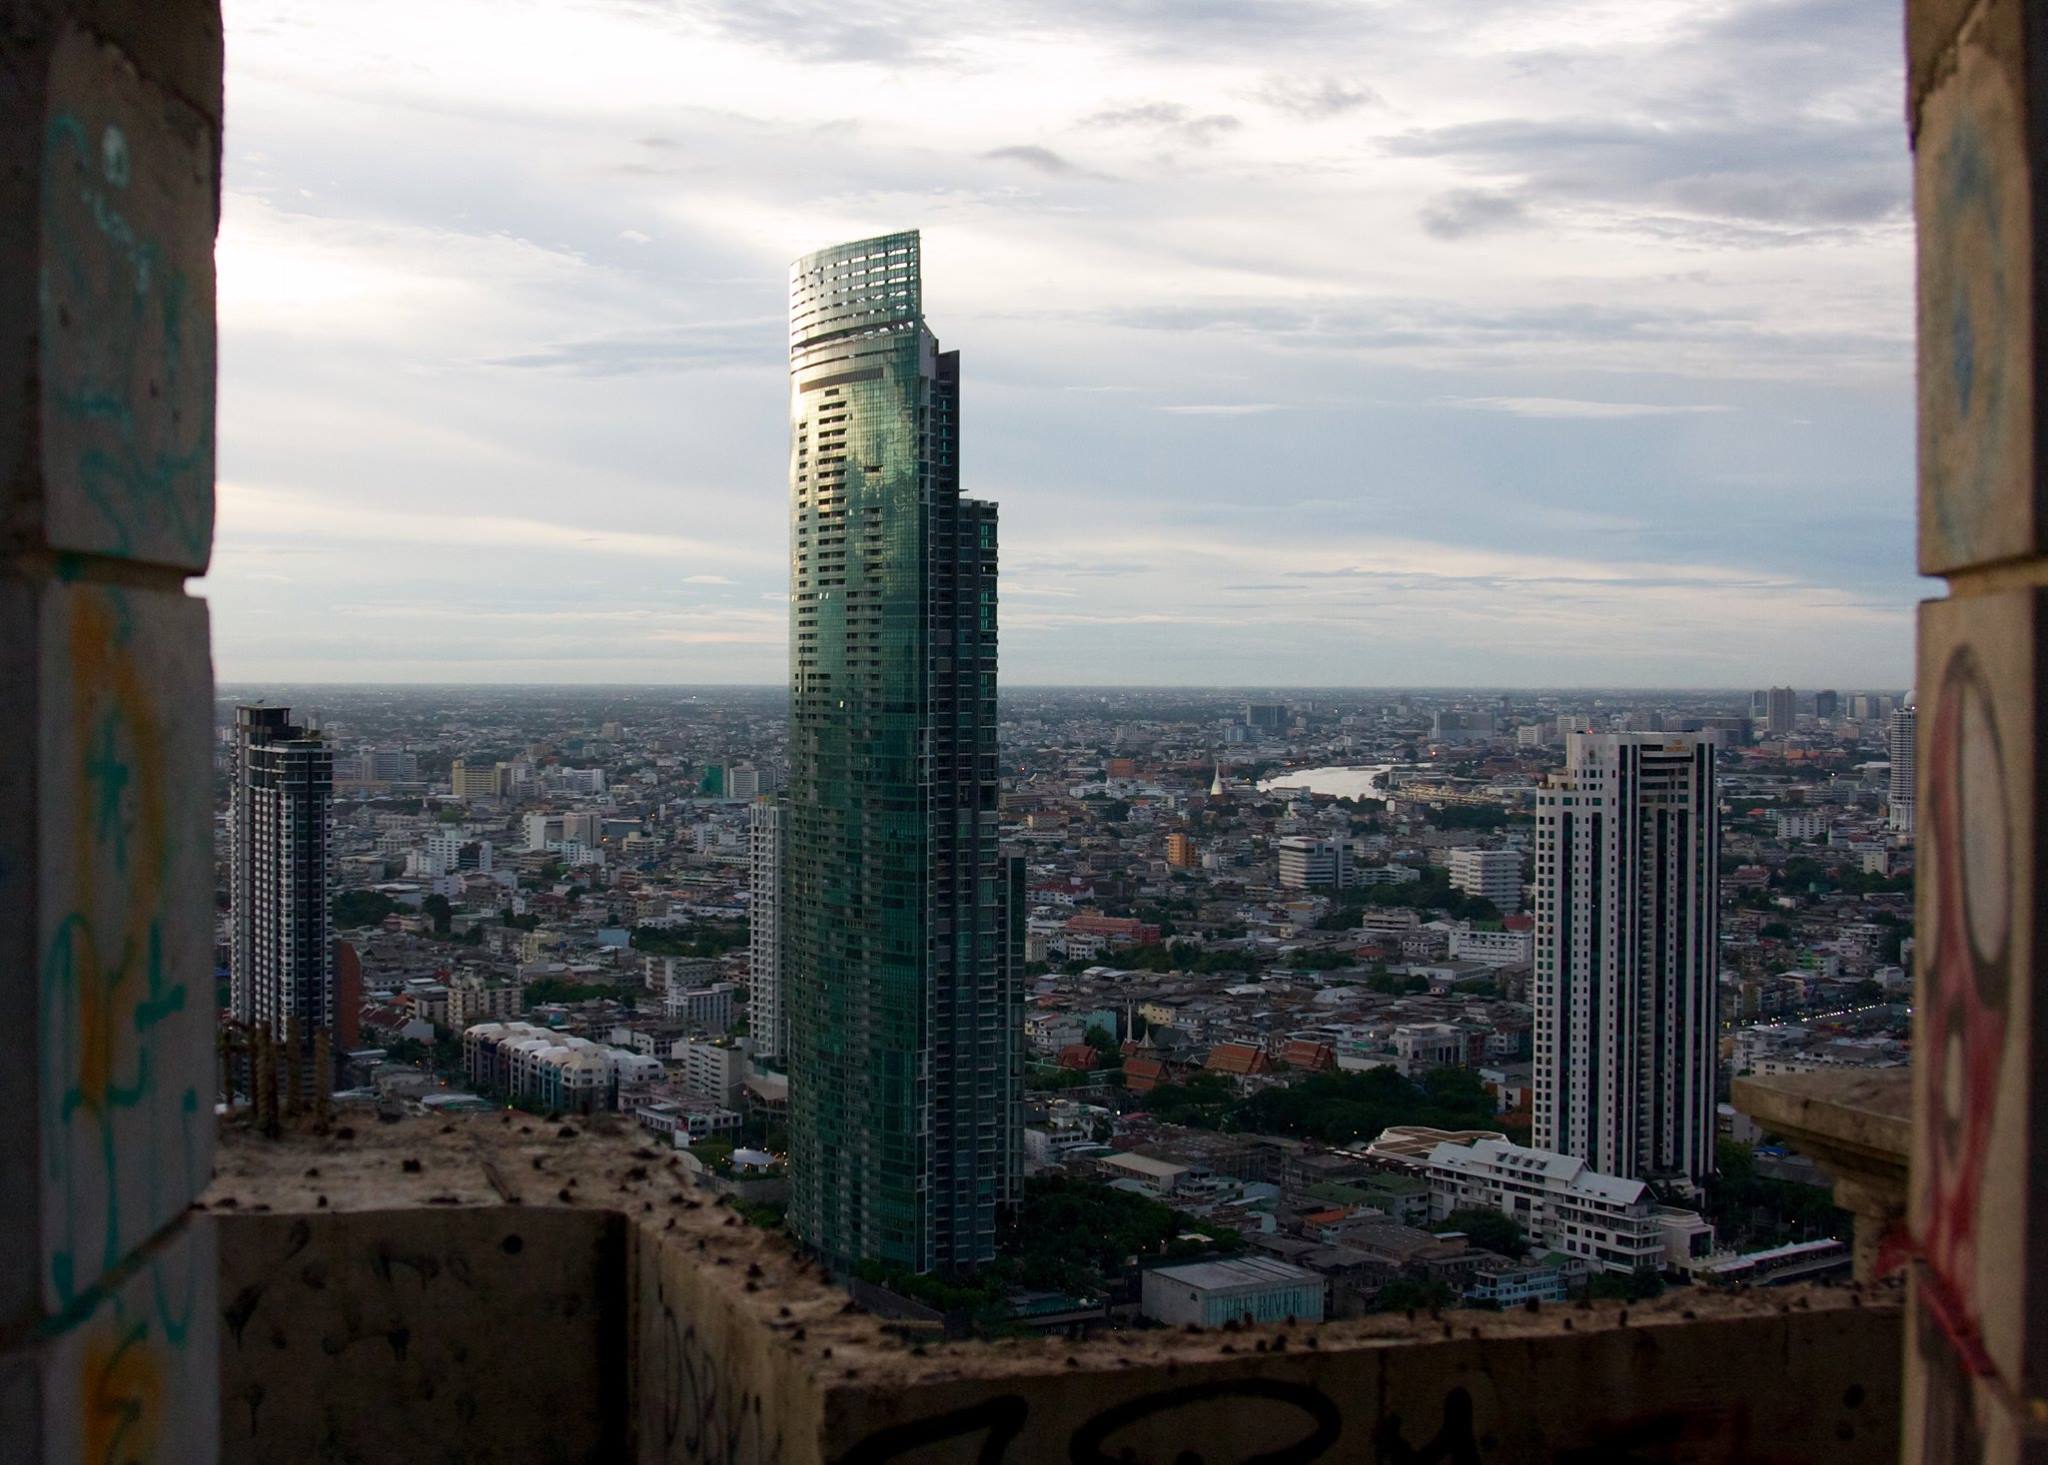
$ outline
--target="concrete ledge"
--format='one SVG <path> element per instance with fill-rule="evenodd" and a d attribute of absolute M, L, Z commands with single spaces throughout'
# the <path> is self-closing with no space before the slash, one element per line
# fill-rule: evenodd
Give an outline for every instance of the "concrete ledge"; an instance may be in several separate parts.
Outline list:
<path fill-rule="evenodd" d="M 1884 1240 L 1905 1215 L 1912 1126 L 1912 1077 L 1908 1069 L 1801 1073 L 1768 1078 L 1742 1077 L 1732 1081 L 1734 1106 L 1817 1162 L 1835 1182 L 1834 1199 L 1856 1217 L 1855 1267 L 1858 1280 L 1873 1280 Z"/>
<path fill-rule="evenodd" d="M 1891 1461 L 1897 1450 L 1900 1294 L 1887 1288 L 1693 1292 L 1648 1303 L 1374 1318 L 1310 1328 L 1122 1332 L 1079 1344 L 1046 1338 L 957 1344 L 919 1338 L 862 1313 L 780 1237 L 751 1227 L 688 1182 L 673 1157 L 604 1122 L 550 1125 L 520 1115 L 356 1125 L 351 1136 L 225 1137 L 216 1185 L 204 1202 L 222 1236 L 224 1459 L 413 1458 L 706 1461 L 1342 1459 L 1536 1461 L 1625 1459 Z"/>

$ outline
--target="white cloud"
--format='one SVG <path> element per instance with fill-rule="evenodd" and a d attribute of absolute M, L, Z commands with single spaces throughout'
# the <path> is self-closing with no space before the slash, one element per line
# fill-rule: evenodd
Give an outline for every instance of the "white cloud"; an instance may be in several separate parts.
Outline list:
<path fill-rule="evenodd" d="M 1583 400 L 1548 397 L 1450 397 L 1441 399 L 1449 405 L 1528 418 L 1595 420 L 1724 413 L 1734 410 L 1725 404 L 1658 404 Z"/>
<path fill-rule="evenodd" d="M 1703 6 L 1692 0 L 1250 5 L 1060 0 L 626 3 L 229 0 L 230 115 L 220 260 L 222 514 L 211 596 L 222 675 L 777 681 L 786 557 L 783 301 L 788 259 L 836 238 L 923 227 L 929 319 L 964 359 L 967 486 L 1003 509 L 1004 676 L 1012 680 L 1697 680 L 1804 647 L 1819 685 L 1881 684 L 1909 674 L 1911 261 L 1895 35 L 1879 6 Z M 701 619 L 709 600 L 754 606 L 766 620 Z M 1683 432 L 1617 431 L 1611 423 L 1664 418 Z M 1549 422 L 1538 457 L 1514 419 Z M 404 607 L 373 622 L 336 605 Z"/>

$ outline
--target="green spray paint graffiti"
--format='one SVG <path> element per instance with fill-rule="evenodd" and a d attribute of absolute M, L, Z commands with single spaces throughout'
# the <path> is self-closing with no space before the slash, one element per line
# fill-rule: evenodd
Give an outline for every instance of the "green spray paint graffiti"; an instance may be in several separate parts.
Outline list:
<path fill-rule="evenodd" d="M 149 178 L 127 133 L 114 121 L 88 123 L 72 111 L 53 115 L 44 136 L 41 211 L 43 258 L 38 283 L 43 415 L 52 544 L 64 548 L 203 568 L 212 532 L 214 341 L 210 276 L 195 280 L 192 271 L 209 269 L 210 251 L 189 262 L 146 220 L 178 220 L 193 181 Z"/>
<path fill-rule="evenodd" d="M 64 640 L 45 640 L 45 654 L 61 661 L 65 708 L 46 729 L 45 750 L 63 749 L 45 769 L 55 781 L 44 809 L 50 865 L 63 876 L 44 885 L 51 918 L 41 959 L 43 1030 L 39 1047 L 46 1182 L 50 1193 L 44 1209 L 48 1300 L 65 1311 L 90 1303 L 92 1286 L 205 1182 L 202 1104 L 191 1055 L 173 1045 L 193 1046 L 187 984 L 170 971 L 166 906 L 177 890 L 173 865 L 195 853 L 182 847 L 184 792 L 169 779 L 169 756 L 128 591 L 80 586 L 61 592 L 70 607 Z M 190 1302 L 164 1295 L 159 1301 L 166 1330 L 175 1339 L 189 1322 Z M 197 1070 L 209 1072 L 201 1050 Z"/>

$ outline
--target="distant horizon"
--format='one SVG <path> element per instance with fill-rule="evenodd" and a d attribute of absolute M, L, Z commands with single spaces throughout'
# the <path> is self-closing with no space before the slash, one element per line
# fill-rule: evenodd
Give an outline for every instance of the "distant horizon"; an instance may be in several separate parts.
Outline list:
<path fill-rule="evenodd" d="M 1780 681 L 1722 686 L 1626 686 L 1622 685 L 1398 684 L 1372 685 L 1136 683 L 1000 683 L 999 694 L 1055 691 L 1098 692 L 1120 690 L 1246 695 L 1423 693 L 1504 694 L 1580 694 L 1720 696 L 1742 696 L 1774 686 L 1792 685 L 1795 692 L 1833 691 L 1843 695 L 1911 695 L 1912 687 L 1829 684 L 1798 685 Z M 216 696 L 233 688 L 268 687 L 291 690 L 363 689 L 367 690 L 730 691 L 780 692 L 787 689 L 781 682 L 485 682 L 240 680 L 216 680 Z"/>

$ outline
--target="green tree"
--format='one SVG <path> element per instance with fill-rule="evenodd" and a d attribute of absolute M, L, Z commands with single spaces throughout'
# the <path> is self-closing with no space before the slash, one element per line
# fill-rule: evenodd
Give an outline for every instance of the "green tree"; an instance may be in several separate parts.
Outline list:
<path fill-rule="evenodd" d="M 1482 1207 L 1469 1207 L 1454 1210 L 1437 1229 L 1441 1232 L 1460 1232 L 1475 1247 L 1518 1261 L 1527 1253 L 1528 1233 L 1518 1222 L 1500 1211 Z"/>
<path fill-rule="evenodd" d="M 1221 1128 L 1235 1098 L 1234 1086 L 1220 1074 L 1198 1071 L 1181 1084 L 1160 1084 L 1144 1096 L 1144 1106 L 1147 1111 L 1168 1122 L 1203 1128 Z"/>
<path fill-rule="evenodd" d="M 339 930 L 379 924 L 398 908 L 397 903 L 388 896 L 373 890 L 354 890 L 342 893 L 334 898 L 331 909 L 333 923 Z"/>
<path fill-rule="evenodd" d="M 446 937 L 449 933 L 452 920 L 452 908 L 447 898 L 439 893 L 427 895 L 422 903 L 422 913 L 430 918 L 436 936 Z"/>

